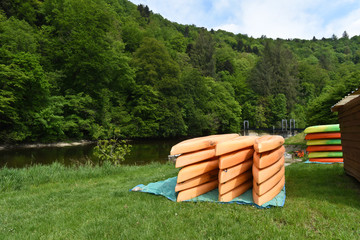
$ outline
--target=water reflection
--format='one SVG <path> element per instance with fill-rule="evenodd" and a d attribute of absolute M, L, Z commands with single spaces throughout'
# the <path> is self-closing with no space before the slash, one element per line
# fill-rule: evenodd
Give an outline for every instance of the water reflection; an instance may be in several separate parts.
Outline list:
<path fill-rule="evenodd" d="M 87 144 L 87 145 L 64 147 L 52 147 L 12 149 L 4 150 L 0 150 L 0 167 L 6 166 L 10 168 L 19 168 L 37 164 L 50 164 L 54 162 L 58 162 L 68 166 L 86 162 L 87 161 L 97 162 L 98 160 L 93 154 L 93 149 L 96 144 Z M 167 157 L 172 146 L 180 140 L 148 140 L 146 141 L 132 141 L 129 143 L 133 146 L 131 152 L 123 163 L 127 165 L 141 165 L 153 162 L 159 162 L 163 163 L 167 161 Z"/>

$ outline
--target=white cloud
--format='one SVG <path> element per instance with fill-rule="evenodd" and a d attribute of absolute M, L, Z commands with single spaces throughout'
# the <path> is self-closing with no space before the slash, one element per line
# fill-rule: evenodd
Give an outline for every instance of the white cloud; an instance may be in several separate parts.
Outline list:
<path fill-rule="evenodd" d="M 216 31 L 217 29 L 221 29 L 229 32 L 237 33 L 240 33 L 241 31 L 241 26 L 240 26 L 236 24 L 223 24 L 225 25 L 221 25 L 217 27 L 215 27 Z"/>
<path fill-rule="evenodd" d="M 360 8 L 354 10 L 348 15 L 334 21 L 331 21 L 327 26 L 325 32 L 326 35 L 336 34 L 339 37 L 341 37 L 343 32 L 346 31 L 350 37 L 356 35 L 360 35 Z"/>
<path fill-rule="evenodd" d="M 153 12 L 158 13 L 169 20 L 184 24 L 195 24 L 196 26 L 224 30 L 256 37 L 263 35 L 274 38 L 298 38 L 311 39 L 314 35 L 318 38 L 329 37 L 334 33 L 339 36 L 346 30 L 350 36 L 356 35 L 360 35 L 360 1 L 354 0 L 244 0 L 180 0 L 130 0 L 136 4 L 143 4 L 148 5 Z"/>
<path fill-rule="evenodd" d="M 132 3 L 139 4 L 148 5 L 150 9 L 155 13 L 159 13 L 165 18 L 169 19 L 168 20 L 184 24 L 194 24 L 198 26 L 203 26 L 206 22 L 202 20 L 206 18 L 206 12 L 203 7 L 200 1 L 186 0 L 177 1 L 171 0 L 131 0 Z"/>
<path fill-rule="evenodd" d="M 274 38 L 310 38 L 314 31 L 319 28 L 320 20 L 317 16 L 306 13 L 305 8 L 307 8 L 310 1 L 288 1 L 254 0 L 250 2 L 244 2 L 242 6 L 243 10 L 243 15 L 239 17 L 241 20 L 238 28 L 243 32 L 256 37 L 263 35 Z M 315 3 L 317 1 L 311 1 Z"/>

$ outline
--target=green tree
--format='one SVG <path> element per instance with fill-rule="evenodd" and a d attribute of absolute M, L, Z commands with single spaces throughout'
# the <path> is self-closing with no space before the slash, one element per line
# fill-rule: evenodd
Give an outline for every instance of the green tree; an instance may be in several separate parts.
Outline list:
<path fill-rule="evenodd" d="M 1 54 L 6 54 L 7 61 L 3 61 L 0 65 L 0 121 L 2 138 L 8 140 L 8 141 L 13 140 L 17 141 L 30 140 L 31 132 L 31 126 L 36 114 L 42 110 L 46 105 L 49 95 L 49 84 L 37 57 L 32 54 L 23 52 L 12 54 L 3 49 L 0 49 Z"/>
<path fill-rule="evenodd" d="M 271 98 L 270 101 L 270 107 L 269 105 L 271 112 L 271 124 L 274 125 L 278 125 L 279 121 L 280 123 L 282 119 L 286 119 L 287 117 L 287 109 L 286 98 L 284 94 L 277 94 L 276 96 Z"/>
<path fill-rule="evenodd" d="M 309 102 L 307 113 L 307 124 L 310 125 L 324 124 L 337 123 L 338 121 L 336 113 L 331 113 L 331 107 L 334 105 L 349 93 L 357 88 L 360 84 L 360 72 L 357 66 L 348 66 L 343 70 L 347 69 L 346 70 L 333 86 L 327 86 L 318 97 Z"/>
<path fill-rule="evenodd" d="M 137 86 L 132 99 L 132 109 L 137 110 L 131 112 L 136 120 L 136 127 L 139 132 L 143 132 L 144 136 L 161 136 L 166 137 L 184 135 L 186 128 L 178 103 L 177 96 L 180 92 L 179 73 L 179 67 L 169 54 L 165 46 L 160 42 L 153 38 L 145 38 L 139 49 L 134 53 L 133 65 L 137 66 L 136 77 Z"/>
<path fill-rule="evenodd" d="M 252 74 L 249 79 L 249 83 L 253 90 L 258 94 L 264 96 L 283 94 L 286 96 L 287 104 L 287 108 L 291 109 L 296 102 L 298 94 L 297 90 L 298 86 L 298 82 L 297 73 L 298 75 L 297 62 L 290 50 L 281 45 L 279 42 L 274 44 L 267 40 L 262 57 L 257 64 Z"/>
<path fill-rule="evenodd" d="M 129 21 L 131 22 L 125 22 L 125 23 L 122 29 L 122 38 L 125 44 L 125 50 L 129 52 L 135 52 L 140 45 L 142 41 L 143 37 L 143 34 L 140 28 L 136 22 L 135 22 Z"/>
<path fill-rule="evenodd" d="M 29 25 L 26 21 L 17 19 L 13 17 L 6 19 L 3 15 L 3 20 L 0 21 L 0 41 L 2 48 L 6 49 L 12 53 L 21 52 L 28 52 L 34 54 L 37 52 L 38 46 L 38 35 L 35 29 Z M 3 57 L 7 55 L 2 55 Z"/>
<path fill-rule="evenodd" d="M 180 95 L 181 99 L 181 108 L 183 109 L 184 119 L 186 123 L 187 127 L 187 131 L 188 135 L 193 136 L 198 136 L 213 132 L 210 125 L 211 120 L 209 115 L 207 115 L 205 110 L 209 93 L 208 90 L 205 79 L 198 70 L 192 68 L 188 68 L 183 71 L 181 78 L 181 82 L 183 87 L 183 94 Z"/>
<path fill-rule="evenodd" d="M 139 84 L 149 85 L 154 87 L 159 90 L 161 89 L 168 88 L 168 84 L 172 83 L 167 80 L 171 78 L 175 82 L 178 77 L 180 72 L 177 63 L 172 59 L 167 50 L 165 46 L 160 42 L 153 38 L 145 38 L 139 49 L 135 52 L 133 60 L 133 65 L 137 67 L 136 76 L 136 82 Z"/>
<path fill-rule="evenodd" d="M 330 78 L 326 70 L 325 70 L 318 65 L 311 65 L 303 62 L 299 64 L 299 74 L 298 76 L 300 81 L 299 88 L 300 89 L 299 94 L 299 102 L 305 104 L 318 95 L 326 85 L 330 82 Z"/>
<path fill-rule="evenodd" d="M 234 74 L 235 70 L 234 63 L 234 54 L 232 49 L 228 48 L 220 48 L 216 50 L 215 58 L 216 60 L 216 72 L 226 71 L 230 74 Z"/>
<path fill-rule="evenodd" d="M 6 13 L 7 17 L 15 17 L 21 20 L 25 20 L 26 21 L 32 25 L 39 24 L 41 24 L 43 20 L 43 16 L 41 13 L 40 8 L 41 10 L 42 1 L 38 0 L 24 0 L 20 1 L 8 0 L 2 0 L 0 3 L 0 9 L 4 11 Z"/>
<path fill-rule="evenodd" d="M 112 9 L 101 1 L 69 1 L 49 0 L 44 3 L 44 10 L 47 15 L 47 24 L 54 26 L 48 37 L 57 39 L 52 41 L 45 51 L 50 57 L 52 62 L 56 63 L 55 69 L 63 71 L 65 77 L 61 82 L 61 88 L 63 92 L 67 89 L 70 88 L 77 92 L 85 92 L 94 97 L 98 94 L 96 90 L 113 87 L 113 85 L 122 81 L 131 81 L 131 71 L 128 65 L 129 60 L 122 54 L 124 47 L 118 34 L 113 34 L 117 29 L 119 23 L 116 18 Z"/>
<path fill-rule="evenodd" d="M 95 146 L 94 150 L 94 154 L 100 161 L 100 163 L 103 163 L 108 162 L 114 165 L 119 165 L 125 160 L 125 156 L 131 152 L 131 145 L 127 143 L 127 141 L 120 139 L 120 129 L 119 131 L 118 129 L 114 131 L 114 136 L 110 139 L 106 139 L 100 140 L 97 142 L 97 146 Z"/>
<path fill-rule="evenodd" d="M 210 115 L 212 119 L 211 123 L 212 129 L 216 132 L 224 133 L 231 132 L 239 132 L 241 128 L 242 119 L 241 114 L 242 109 L 239 103 L 235 101 L 234 95 L 234 91 L 232 87 L 229 83 L 224 82 L 217 82 L 211 78 L 207 78 L 207 83 L 211 92 L 208 100 L 207 101 L 207 111 Z"/>
<path fill-rule="evenodd" d="M 214 42 L 210 33 L 209 33 L 204 29 L 200 30 L 200 31 L 195 43 L 191 49 L 189 54 L 191 59 L 191 61 L 194 67 L 199 69 L 202 73 L 205 76 L 209 76 L 214 77 L 215 73 L 215 60 L 213 56 L 214 56 L 215 49 Z"/>

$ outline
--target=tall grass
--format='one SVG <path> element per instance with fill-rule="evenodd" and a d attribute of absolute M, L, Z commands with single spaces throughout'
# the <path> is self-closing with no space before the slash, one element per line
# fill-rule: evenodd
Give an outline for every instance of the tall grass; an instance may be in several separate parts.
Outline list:
<path fill-rule="evenodd" d="M 294 136 L 290 137 L 285 140 L 285 144 L 290 145 L 306 145 L 305 134 L 306 133 L 302 132 Z"/>
<path fill-rule="evenodd" d="M 89 163 L 84 165 L 71 167 L 67 167 L 59 163 L 56 162 L 50 165 L 35 165 L 30 167 L 19 169 L 8 168 L 6 167 L 2 168 L 0 172 L 0 192 L 15 190 L 19 190 L 33 186 L 38 186 L 42 184 L 58 182 L 63 183 L 71 183 L 75 181 L 83 179 L 96 178 L 117 174 L 119 174 L 125 170 L 119 166 L 115 166 L 110 164 L 106 162 L 101 166 L 97 165 L 95 166 Z"/>
<path fill-rule="evenodd" d="M 178 170 L 171 164 L 162 164 L 155 163 L 144 166 L 96 166 L 64 167 L 58 164 L 47 166 L 36 166 L 25 169 L 0 169 L 0 184 L 7 183 L 0 194 L 0 239 L 306 239 L 359 239 L 360 233 L 359 225 L 360 219 L 360 184 L 344 173 L 342 165 L 292 164 L 286 168 L 286 202 L 284 208 L 259 209 L 249 206 L 233 204 L 198 203 L 177 203 L 160 196 L 129 191 L 129 189 L 141 183 L 145 184 L 176 176 Z"/>

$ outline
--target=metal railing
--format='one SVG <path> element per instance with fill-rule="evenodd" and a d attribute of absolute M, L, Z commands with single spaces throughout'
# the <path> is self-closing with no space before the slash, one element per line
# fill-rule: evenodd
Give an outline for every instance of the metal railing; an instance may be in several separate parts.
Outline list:
<path fill-rule="evenodd" d="M 296 124 L 295 119 L 290 119 L 288 125 L 288 120 L 286 119 L 282 119 L 281 124 L 281 128 L 277 128 L 273 126 L 269 128 L 250 128 L 250 124 L 248 120 L 244 120 L 244 127 L 243 131 L 244 135 L 245 136 L 249 135 L 249 131 L 262 132 L 266 132 L 273 135 L 280 135 L 284 137 L 293 136 L 297 133 L 302 131 L 305 129 L 303 128 L 296 128 Z"/>

